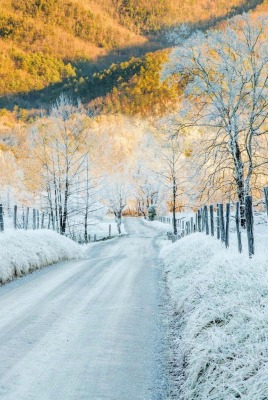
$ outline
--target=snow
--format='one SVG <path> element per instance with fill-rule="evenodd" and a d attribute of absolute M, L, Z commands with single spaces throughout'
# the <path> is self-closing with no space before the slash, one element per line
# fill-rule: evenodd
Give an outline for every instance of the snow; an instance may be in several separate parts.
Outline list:
<path fill-rule="evenodd" d="M 164 365 L 164 334 L 161 328 L 160 313 L 162 302 L 159 290 L 158 252 L 153 240 L 153 231 L 141 225 L 137 219 L 129 218 L 126 222 L 126 229 L 129 234 L 115 239 L 90 245 L 90 255 L 88 259 L 64 262 L 47 268 L 16 280 L 0 288 L 0 330 L 1 334 L 0 349 L 0 400 L 53 400 L 96 399 L 123 400 L 154 400 L 167 399 L 164 392 L 166 388 Z"/>
<path fill-rule="evenodd" d="M 143 220 L 140 221 L 144 222 L 142 223 L 148 227 L 152 228 L 161 233 L 173 232 L 172 231 L 172 226 L 171 224 L 163 223 L 159 221 L 151 221 L 143 219 Z"/>
<path fill-rule="evenodd" d="M 0 234 L 0 283 L 5 283 L 11 280 L 16 276 L 20 276 L 28 273 L 34 270 L 65 260 L 69 260 L 82 258 L 86 256 L 93 244 L 86 246 L 79 245 L 72 240 L 59 234 L 52 230 L 14 230 L 12 218 L 5 218 L 5 232 Z M 118 236 L 117 226 L 114 220 L 111 216 L 107 216 L 101 220 L 95 221 L 94 225 L 90 225 L 88 233 L 91 237 L 92 243 L 96 234 L 97 241 L 109 237 L 109 225 L 111 225 L 111 237 Z M 126 233 L 122 223 L 122 234 Z"/>
<path fill-rule="evenodd" d="M 157 220 L 151 221 L 150 220 L 142 219 L 143 223 L 147 226 L 152 228 L 161 233 L 173 232 L 172 219 L 172 214 L 170 213 L 164 216 L 165 219 L 169 218 L 171 222 L 172 223 L 165 223 Z M 183 212 L 179 213 L 176 213 L 176 219 L 181 220 L 185 222 L 190 222 L 191 218 L 195 216 L 196 215 L 192 212 Z M 177 227 L 179 231 L 179 227 L 177 223 Z"/>
<path fill-rule="evenodd" d="M 119 235 L 116 222 L 115 223 L 114 217 L 106 216 L 103 220 L 97 221 L 95 224 L 88 227 L 88 233 L 91 237 L 91 241 L 93 240 L 95 233 L 96 235 L 97 240 L 108 238 L 109 234 L 109 225 L 111 225 L 111 235 L 112 237 L 119 236 Z M 126 232 L 124 227 L 124 223 L 122 221 L 121 230 L 122 234 L 125 234 Z"/>
<path fill-rule="evenodd" d="M 268 319 L 268 256 L 267 252 L 268 228 L 263 225 L 256 228 L 256 255 L 250 260 L 247 253 L 245 233 L 243 236 L 244 254 L 237 253 L 235 233 L 231 233 L 231 244 L 229 250 L 219 241 L 202 233 L 197 233 L 184 238 L 173 244 L 162 241 L 161 257 L 164 264 L 169 292 L 173 308 L 173 352 L 178 395 L 180 399 L 220 400 L 240 398 L 247 400 L 267 398 L 268 389 L 268 337 L 267 333 Z"/>
<path fill-rule="evenodd" d="M 60 261 L 81 258 L 83 255 L 83 248 L 71 240 L 50 230 L 34 230 L 24 231 L 6 230 L 5 232 L 0 234 L 0 282 L 3 283 L 13 279 L 15 276 L 19 276 Z"/>

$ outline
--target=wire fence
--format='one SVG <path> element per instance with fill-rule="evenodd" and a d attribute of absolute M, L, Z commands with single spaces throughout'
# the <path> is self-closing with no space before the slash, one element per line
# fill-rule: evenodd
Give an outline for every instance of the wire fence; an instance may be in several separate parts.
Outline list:
<path fill-rule="evenodd" d="M 235 217 L 235 226 L 237 242 L 237 248 L 239 253 L 243 253 L 242 238 L 242 230 L 246 230 L 248 252 L 250 259 L 255 253 L 254 217 L 253 204 L 253 196 L 245 196 L 244 204 L 237 202 L 234 204 L 228 203 L 224 204 L 220 203 L 216 205 L 205 205 L 197 210 L 197 212 L 189 220 L 185 220 L 185 217 L 173 220 L 172 218 L 163 216 L 156 218 L 161 222 L 176 225 L 178 232 L 177 236 L 171 232 L 167 232 L 168 239 L 172 241 L 173 243 L 184 237 L 197 232 L 202 232 L 213 237 L 215 237 L 223 243 L 227 249 L 230 245 L 230 226 L 232 210 Z M 264 187 L 264 202 L 267 214 L 268 216 L 268 187 Z"/>

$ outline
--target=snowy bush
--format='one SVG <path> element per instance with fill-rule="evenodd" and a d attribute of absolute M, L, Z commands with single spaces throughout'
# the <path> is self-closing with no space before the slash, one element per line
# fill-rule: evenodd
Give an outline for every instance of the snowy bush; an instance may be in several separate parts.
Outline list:
<path fill-rule="evenodd" d="M 235 236 L 231 237 L 233 246 L 228 250 L 218 241 L 203 234 L 195 234 L 181 240 L 175 244 L 165 246 L 160 253 L 166 267 L 168 285 L 172 301 L 175 307 L 175 324 L 174 355 L 176 359 L 176 371 L 181 400 L 229 400 L 233 399 L 254 400 L 267 399 L 268 390 L 268 272 L 267 235 L 260 235 L 257 239 L 258 247 L 255 253 L 259 255 L 250 260 L 246 252 L 241 255 L 237 254 Z"/>
<path fill-rule="evenodd" d="M 53 231 L 49 230 L 23 231 L 10 231 L 0 234 L 0 283 L 4 283 L 12 279 L 13 277 L 22 275 L 32 271 L 60 261 L 81 258 L 83 251 L 81 247 L 71 240 L 58 234 Z"/>

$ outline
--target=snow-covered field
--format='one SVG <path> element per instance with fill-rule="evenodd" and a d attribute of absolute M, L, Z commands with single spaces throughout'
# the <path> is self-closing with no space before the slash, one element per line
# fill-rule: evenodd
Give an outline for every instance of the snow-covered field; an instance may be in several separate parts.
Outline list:
<path fill-rule="evenodd" d="M 250 260 L 246 251 L 241 256 L 237 251 L 235 233 L 231 234 L 231 246 L 227 251 L 221 242 L 202 233 L 197 233 L 184 238 L 173 244 L 167 241 L 162 241 L 161 257 L 165 268 L 166 278 L 172 306 L 172 329 L 173 353 L 177 392 L 177 398 L 184 400 L 229 400 L 233 399 L 254 400 L 266 399 L 268 392 L 268 275 L 268 226 L 256 226 L 256 255 Z M 246 250 L 246 238 L 243 234 L 243 243 Z"/>
<path fill-rule="evenodd" d="M 8 230 L 0 234 L 0 283 L 4 283 L 12 279 L 16 276 L 20 276 L 28 273 L 32 271 L 60 261 L 75 259 L 83 257 L 83 248 L 71 240 L 56 233 L 50 230 L 31 230 L 27 231 L 19 230 Z"/>
<path fill-rule="evenodd" d="M 96 235 L 96 239 L 99 240 L 106 238 L 108 238 L 109 234 L 109 225 L 111 225 L 111 236 L 114 237 L 119 235 L 117 228 L 117 224 L 116 224 L 113 216 L 109 215 L 102 219 L 104 220 L 96 221 L 96 223 L 89 226 L 89 234 L 91 237 L 91 241 L 94 239 L 94 235 Z M 126 234 L 123 221 L 121 227 L 122 234 Z"/>

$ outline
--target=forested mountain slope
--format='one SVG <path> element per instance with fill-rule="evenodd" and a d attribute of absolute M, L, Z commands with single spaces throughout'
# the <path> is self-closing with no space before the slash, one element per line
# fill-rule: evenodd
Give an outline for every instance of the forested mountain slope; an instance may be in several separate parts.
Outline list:
<path fill-rule="evenodd" d="M 109 14 L 122 25 L 127 27 L 136 32 L 144 34 L 148 33 L 157 32 L 164 27 L 171 27 L 178 24 L 184 23 L 188 23 L 200 25 L 200 23 L 207 23 L 222 18 L 253 9 L 258 5 L 263 3 L 263 0 L 232 0 L 228 1 L 222 0 L 135 0 L 97 0 L 98 4 Z M 89 0 L 84 0 L 84 3 L 89 3 Z M 96 3 L 94 0 L 90 3 Z"/>
<path fill-rule="evenodd" d="M 136 101 L 137 95 L 144 94 L 147 102 L 154 97 L 154 88 L 159 89 L 157 65 L 161 65 L 166 56 L 165 52 L 146 54 L 166 47 L 164 31 L 183 22 L 196 26 L 210 26 L 220 20 L 262 4 L 262 13 L 266 10 L 266 1 L 256 0 L 245 1 L 241 0 L 231 0 L 227 2 L 223 0 L 85 0 L 3 0 L 0 5 L 0 47 L 1 51 L 0 66 L 1 83 L 0 90 L 0 107 L 12 108 L 16 105 L 26 108 L 44 107 L 62 91 L 68 91 L 82 98 L 83 102 L 87 103 L 91 100 L 108 95 L 104 108 L 111 112 L 111 104 L 115 104 L 115 111 L 135 113 L 140 106 Z M 134 99 L 134 107 L 121 102 L 131 95 Z M 167 88 L 160 88 L 160 96 L 162 100 L 165 93 L 170 94 Z M 106 69 L 102 74 L 92 75 Z M 104 103 L 101 98 L 96 103 Z M 157 110 L 162 108 L 152 106 Z"/>

